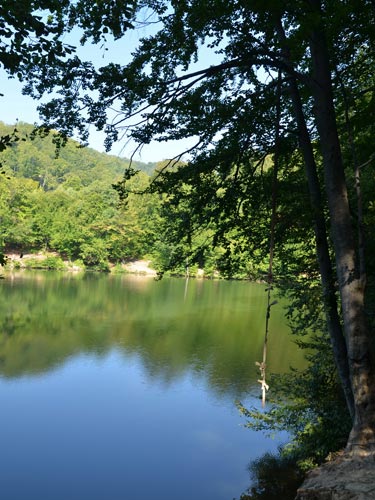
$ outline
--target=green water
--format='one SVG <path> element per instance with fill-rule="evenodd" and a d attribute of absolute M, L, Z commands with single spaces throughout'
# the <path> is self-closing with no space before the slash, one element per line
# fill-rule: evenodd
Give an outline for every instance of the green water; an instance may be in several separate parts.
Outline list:
<path fill-rule="evenodd" d="M 8 276 L 0 282 L 0 416 L 0 487 L 6 500 L 31 499 L 129 500 L 164 499 L 229 500 L 240 495 L 249 483 L 246 467 L 250 459 L 277 447 L 278 443 L 241 427 L 243 422 L 235 407 L 235 399 L 258 405 L 259 389 L 255 364 L 262 356 L 266 300 L 265 286 L 243 282 L 208 281 L 168 279 L 157 282 L 150 278 L 88 274 L 79 276 L 63 274 L 24 272 Z M 268 369 L 279 374 L 303 363 L 302 356 L 290 339 L 282 308 L 279 304 L 272 309 L 268 357 Z"/>

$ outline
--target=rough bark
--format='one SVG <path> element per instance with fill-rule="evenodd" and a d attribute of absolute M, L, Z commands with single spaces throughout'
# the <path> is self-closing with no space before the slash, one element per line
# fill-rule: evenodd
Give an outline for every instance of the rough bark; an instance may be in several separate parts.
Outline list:
<path fill-rule="evenodd" d="M 373 389 L 374 377 L 369 332 L 364 311 L 364 286 L 360 279 L 357 267 L 355 239 L 352 225 L 342 157 L 336 121 L 328 50 L 322 26 L 316 23 L 312 28 L 310 39 L 311 60 L 314 84 L 313 89 L 316 122 L 323 159 L 325 183 L 331 224 L 331 234 L 335 253 L 337 277 L 341 300 L 342 315 L 348 355 L 350 374 L 355 406 L 355 416 L 353 428 L 348 441 L 347 450 L 354 454 L 369 453 L 375 449 L 375 395 Z M 313 9 L 320 14 L 320 0 L 310 0 Z"/>
<path fill-rule="evenodd" d="M 363 217 L 363 205 L 361 185 L 361 175 L 359 163 L 358 163 L 352 128 L 349 116 L 349 106 L 346 89 L 344 83 L 340 81 L 345 109 L 345 120 L 349 143 L 351 151 L 354 170 L 355 183 L 355 187 L 357 199 L 357 205 L 358 245 L 359 269 L 360 279 L 365 287 L 366 282 L 366 272 L 365 249 L 365 231 Z"/>

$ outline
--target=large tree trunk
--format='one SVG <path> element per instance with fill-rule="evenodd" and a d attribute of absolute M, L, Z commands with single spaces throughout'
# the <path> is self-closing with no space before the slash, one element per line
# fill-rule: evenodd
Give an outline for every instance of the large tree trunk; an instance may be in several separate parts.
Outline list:
<path fill-rule="evenodd" d="M 313 149 L 303 110 L 302 102 L 295 76 L 289 75 L 289 91 L 296 121 L 298 132 L 299 146 L 303 156 L 314 222 L 316 249 L 322 286 L 322 291 L 327 327 L 329 333 L 335 361 L 350 416 L 354 419 L 354 399 L 351 385 L 346 343 L 344 337 L 338 310 L 333 270 L 329 250 L 327 233 L 321 191 Z M 290 51 L 287 38 L 280 17 L 276 22 L 276 29 L 281 43 L 284 59 L 290 63 Z"/>
<path fill-rule="evenodd" d="M 331 260 L 329 252 L 324 214 L 320 187 L 312 145 L 305 120 L 301 101 L 296 81 L 292 76 L 289 85 L 290 93 L 298 128 L 300 149 L 303 154 L 311 204 L 313 212 L 316 249 L 321 279 L 327 327 L 329 333 L 335 361 L 349 412 L 354 420 L 354 401 L 350 378 L 347 349 L 338 312 L 338 307 Z"/>
<path fill-rule="evenodd" d="M 355 407 L 355 416 L 353 426 L 346 449 L 354 454 L 368 453 L 375 450 L 375 400 L 373 362 L 368 328 L 364 311 L 364 286 L 359 277 L 356 261 L 356 247 L 350 211 L 343 164 L 336 122 L 328 51 L 323 28 L 316 23 L 312 29 L 310 41 L 311 58 L 314 84 L 313 93 L 316 123 L 320 141 L 320 146 L 323 158 L 326 193 L 330 213 L 331 233 L 335 255 L 337 277 L 341 300 L 342 314 Z M 320 0 L 309 0 L 315 11 L 320 14 Z"/>

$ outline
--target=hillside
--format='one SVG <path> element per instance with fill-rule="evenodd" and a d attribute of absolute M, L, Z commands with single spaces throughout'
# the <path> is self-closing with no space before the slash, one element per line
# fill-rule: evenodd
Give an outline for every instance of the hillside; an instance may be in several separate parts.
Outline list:
<path fill-rule="evenodd" d="M 93 149 L 80 147 L 76 141 L 69 140 L 56 159 L 56 149 L 51 136 L 30 138 L 33 126 L 22 122 L 17 127 L 17 141 L 0 153 L 1 173 L 0 178 L 0 250 L 23 252 L 51 251 L 71 260 L 78 260 L 85 265 L 99 269 L 107 269 L 109 261 L 114 263 L 143 257 L 151 249 L 155 235 L 154 225 L 157 209 L 156 199 L 150 195 L 142 196 L 129 195 L 126 207 L 120 206 L 118 196 L 112 185 L 121 179 L 129 160 L 98 152 Z M 135 168 L 141 170 L 128 184 L 138 191 L 147 187 L 150 178 L 147 172 L 154 170 L 155 164 L 134 163 Z M 14 128 L 0 123 L 0 136 L 11 134 Z"/>
<path fill-rule="evenodd" d="M 102 153 L 87 147 L 82 148 L 79 143 L 73 140 L 69 140 L 65 147 L 60 149 L 58 158 L 56 158 L 56 149 L 52 135 L 43 138 L 39 136 L 32 137 L 33 125 L 20 122 L 16 127 L 18 140 L 0 154 L 0 161 L 6 173 L 30 179 L 37 181 L 44 190 L 56 189 L 62 183 L 75 184 L 78 180 L 82 186 L 87 186 L 96 181 L 113 182 L 120 177 L 129 165 L 128 159 Z M 151 163 L 133 162 L 134 168 L 151 175 L 157 164 Z M 0 122 L 0 137 L 13 133 L 14 127 Z"/>
<path fill-rule="evenodd" d="M 124 205 L 120 203 L 118 193 L 113 187 L 122 177 L 130 160 L 98 152 L 90 148 L 82 148 L 75 140 L 69 140 L 56 157 L 56 148 L 52 136 L 32 138 L 33 125 L 21 123 L 17 125 L 17 141 L 0 153 L 0 254 L 17 255 L 41 254 L 48 252 L 55 257 L 45 264 L 55 269 L 61 266 L 61 259 L 71 261 L 72 268 L 76 265 L 101 270 L 108 270 L 110 266 L 144 258 L 152 260 L 154 267 L 168 269 L 182 274 L 186 272 L 186 254 L 190 254 L 189 273 L 196 274 L 199 268 L 204 268 L 206 274 L 215 274 L 218 269 L 230 277 L 247 277 L 253 270 L 246 262 L 227 272 L 221 264 L 224 248 L 211 249 L 212 232 L 199 230 L 194 237 L 184 229 L 175 242 L 175 234 L 179 230 L 175 222 L 190 219 L 190 207 L 188 203 L 176 204 L 156 193 L 139 195 L 129 194 Z M 139 193 L 148 187 L 155 168 L 178 168 L 179 164 L 168 165 L 168 161 L 156 163 L 133 162 L 133 167 L 140 171 L 126 183 L 129 190 Z M 0 123 L 0 136 L 11 135 L 15 128 Z M 40 259 L 34 259 L 33 265 L 41 266 Z"/>

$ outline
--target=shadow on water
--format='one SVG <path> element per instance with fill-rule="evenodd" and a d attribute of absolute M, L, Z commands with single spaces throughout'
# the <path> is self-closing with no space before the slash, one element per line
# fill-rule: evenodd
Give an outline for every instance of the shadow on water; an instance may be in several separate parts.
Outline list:
<path fill-rule="evenodd" d="M 239 500 L 295 500 L 297 490 L 303 480 L 303 475 L 296 465 L 295 461 L 292 456 L 284 456 L 281 451 L 277 454 L 267 453 L 252 462 L 249 466 L 249 471 L 252 482 L 252 486 L 245 492 L 241 495 Z"/>

